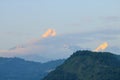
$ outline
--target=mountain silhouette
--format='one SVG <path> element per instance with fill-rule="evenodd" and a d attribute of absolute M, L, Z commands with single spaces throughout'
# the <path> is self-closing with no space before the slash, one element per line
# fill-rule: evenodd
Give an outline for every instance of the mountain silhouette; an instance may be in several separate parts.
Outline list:
<path fill-rule="evenodd" d="M 25 59 L 17 58 L 6 58 L 0 57 L 0 80 L 39 80 L 49 73 L 51 71 L 55 69 L 56 67 L 57 66 L 63 63 L 64 61 L 64 59 L 62 60 L 63 59 L 59 60 L 51 61 L 44 63 L 29 61 L 23 60 Z"/>

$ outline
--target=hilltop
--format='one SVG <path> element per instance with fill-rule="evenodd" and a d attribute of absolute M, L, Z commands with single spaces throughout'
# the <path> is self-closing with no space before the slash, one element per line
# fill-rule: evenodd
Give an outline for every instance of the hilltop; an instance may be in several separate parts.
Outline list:
<path fill-rule="evenodd" d="M 100 52 L 84 51 L 78 51 L 74 53 L 72 53 L 74 54 L 70 56 L 63 64 L 56 68 L 57 69 L 53 71 L 48 74 L 43 80 L 120 80 L 120 60 L 118 56 L 118 55 L 113 54 L 108 52 Z"/>

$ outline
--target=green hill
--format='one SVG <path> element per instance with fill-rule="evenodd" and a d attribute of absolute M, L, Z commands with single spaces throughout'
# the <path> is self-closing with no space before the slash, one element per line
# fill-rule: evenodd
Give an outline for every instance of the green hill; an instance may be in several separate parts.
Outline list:
<path fill-rule="evenodd" d="M 53 71 L 48 74 L 43 80 L 120 80 L 120 59 L 119 61 L 118 55 L 115 55 L 111 53 L 107 52 L 99 52 L 83 51 L 78 51 L 76 52 L 72 55 L 60 66 L 56 68 L 57 69 Z"/>

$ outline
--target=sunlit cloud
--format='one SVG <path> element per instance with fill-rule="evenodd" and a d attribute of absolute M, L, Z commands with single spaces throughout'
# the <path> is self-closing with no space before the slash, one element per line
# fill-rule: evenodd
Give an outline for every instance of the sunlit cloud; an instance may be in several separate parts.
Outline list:
<path fill-rule="evenodd" d="M 112 43 L 112 39 L 109 39 L 115 36 L 113 35 L 120 34 L 118 33 L 111 35 L 105 33 L 107 33 L 107 32 L 103 33 L 100 33 L 105 31 L 99 31 L 84 33 L 67 34 L 65 35 L 57 35 L 56 37 L 56 31 L 52 29 L 49 29 L 38 38 L 33 39 L 32 41 L 28 41 L 26 44 L 20 45 L 15 46 L 17 47 L 12 48 L 9 50 L 0 50 L 0 56 L 9 57 L 22 57 L 26 59 L 29 59 L 29 55 L 37 55 L 39 57 L 47 58 L 46 62 L 48 60 L 52 60 L 56 59 L 65 58 L 69 57 L 71 54 L 77 50 L 81 50 L 85 49 L 92 50 L 98 45 L 95 44 L 98 44 L 105 41 L 108 41 L 104 43 L 98 47 L 101 47 L 99 48 L 98 48 L 94 51 L 99 51 L 103 50 L 108 46 L 108 47 L 105 51 L 107 50 L 107 52 L 109 48 L 108 44 L 107 42 L 111 43 Z M 111 34 L 113 33 L 112 32 L 108 32 L 108 33 L 112 33 Z M 110 43 L 109 45 L 112 46 Z M 110 38 L 108 38 L 109 35 Z M 105 37 L 107 39 L 104 39 Z M 109 50 L 112 51 L 112 49 Z M 35 59 L 36 58 L 32 59 L 35 60 Z M 114 40 L 116 40 L 115 38 Z M 104 35 L 104 38 L 103 37 Z"/>
<path fill-rule="evenodd" d="M 38 38 L 35 38 L 29 41 L 28 44 L 28 45 L 31 44 L 33 45 L 34 44 L 45 38 L 54 37 L 56 36 L 56 31 L 53 29 L 49 29 Z"/>
<path fill-rule="evenodd" d="M 50 36 L 52 36 L 52 37 L 56 36 L 56 34 L 55 30 L 51 29 L 48 29 L 42 36 L 42 38 L 46 38 Z"/>
<path fill-rule="evenodd" d="M 51 29 L 48 29 L 47 32 L 46 32 L 39 38 L 37 38 L 33 40 L 28 42 L 28 43 L 21 45 L 17 45 L 16 47 L 12 48 L 9 50 L 0 50 L 0 56 L 7 57 L 13 57 L 17 56 L 19 57 L 21 56 L 25 58 L 24 56 L 25 56 L 29 55 L 28 56 L 32 54 L 36 55 L 40 55 L 42 57 L 49 58 L 51 60 L 61 58 L 65 58 L 69 56 L 70 54 L 68 49 L 64 49 L 63 45 L 64 41 L 61 45 L 61 43 L 59 44 L 52 44 L 55 43 L 59 43 L 57 40 L 57 38 L 55 38 L 56 34 L 55 30 Z M 59 53 L 64 53 L 62 54 Z"/>
<path fill-rule="evenodd" d="M 108 47 L 108 43 L 106 42 L 103 43 L 94 50 L 94 51 L 98 52 L 99 51 L 103 51 Z"/>

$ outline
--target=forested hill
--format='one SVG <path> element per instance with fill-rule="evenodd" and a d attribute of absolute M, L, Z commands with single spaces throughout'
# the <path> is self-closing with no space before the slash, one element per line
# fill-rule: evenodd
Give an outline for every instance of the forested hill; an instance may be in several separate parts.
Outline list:
<path fill-rule="evenodd" d="M 63 64 L 56 68 L 57 69 L 53 71 L 48 74 L 43 80 L 120 80 L 120 60 L 118 56 L 118 55 L 113 54 L 108 52 L 99 52 L 83 51 L 78 51 L 76 52 L 67 59 Z"/>

